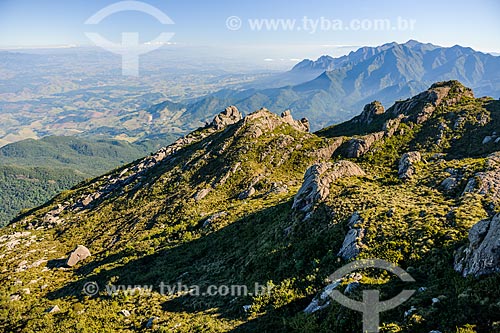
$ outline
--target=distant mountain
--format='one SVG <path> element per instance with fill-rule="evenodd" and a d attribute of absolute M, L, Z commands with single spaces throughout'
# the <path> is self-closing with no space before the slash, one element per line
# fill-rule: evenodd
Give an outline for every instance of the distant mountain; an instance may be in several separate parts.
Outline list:
<path fill-rule="evenodd" d="M 119 166 L 142 157 L 168 143 L 161 141 L 147 141 L 135 144 L 117 140 L 97 140 L 68 137 L 49 136 L 40 140 L 29 139 L 10 144 L 0 148 L 0 226 L 4 225 L 17 214 L 20 210 L 34 207 L 43 203 L 59 192 L 70 188 L 82 181 L 105 173 Z"/>
<path fill-rule="evenodd" d="M 395 100 L 407 98 L 428 87 L 432 82 L 448 80 L 458 80 L 473 88 L 479 96 L 487 95 L 496 98 L 500 97 L 500 58 L 479 52 L 467 47 L 455 46 L 447 48 L 411 40 L 404 44 L 390 43 L 375 47 L 364 47 L 338 58 L 323 56 L 316 61 L 304 60 L 287 72 L 256 82 L 248 89 L 240 91 L 226 90 L 215 93 L 185 105 L 186 113 L 185 118 L 198 119 L 197 125 L 206 121 L 229 104 L 234 104 L 245 113 L 253 111 L 261 105 L 266 105 L 275 110 L 291 109 L 296 117 L 308 117 L 314 130 L 325 126 L 347 120 L 362 109 L 363 105 L 377 99 L 386 105 Z"/>

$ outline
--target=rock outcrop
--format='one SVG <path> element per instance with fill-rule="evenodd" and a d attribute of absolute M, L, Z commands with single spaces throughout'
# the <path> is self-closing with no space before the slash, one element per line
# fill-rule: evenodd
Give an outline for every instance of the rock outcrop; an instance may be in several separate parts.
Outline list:
<path fill-rule="evenodd" d="M 500 152 L 496 152 L 488 156 L 487 161 L 487 167 L 486 171 L 476 173 L 474 178 L 470 178 L 464 190 L 464 194 L 470 192 L 475 192 L 485 196 L 492 201 L 494 205 L 500 205 Z"/>
<path fill-rule="evenodd" d="M 464 277 L 470 275 L 478 276 L 500 272 L 500 214 L 496 214 L 493 218 L 480 221 L 471 228 L 469 232 L 469 242 L 468 246 L 459 249 L 455 257 L 455 263 L 454 267 L 456 271 L 461 273 Z"/>
<path fill-rule="evenodd" d="M 79 262 L 91 256 L 89 249 L 82 245 L 78 245 L 76 249 L 71 253 L 66 262 L 66 266 L 72 267 L 76 265 Z"/>
<path fill-rule="evenodd" d="M 463 97 L 474 97 L 472 90 L 463 86 L 459 81 L 446 81 L 433 84 L 429 89 L 411 98 L 404 101 L 397 102 L 386 112 L 395 116 L 402 114 L 410 121 L 420 124 L 428 120 L 432 115 L 438 106 L 443 105 L 450 105 L 455 104 L 460 101 Z"/>
<path fill-rule="evenodd" d="M 235 106 L 229 106 L 222 112 L 216 116 L 215 117 L 212 122 L 211 125 L 213 127 L 217 130 L 220 130 L 232 124 L 236 123 L 242 119 L 243 117 L 241 113 L 239 111 Z"/>
<path fill-rule="evenodd" d="M 325 200 L 329 193 L 330 184 L 337 179 L 345 177 L 356 176 L 362 176 L 366 173 L 356 164 L 349 161 L 342 160 L 334 164 L 330 162 L 320 163 L 311 166 L 306 172 L 304 176 L 304 180 L 302 185 L 295 197 L 292 209 L 298 212 L 310 213 L 318 202 Z"/>
<path fill-rule="evenodd" d="M 310 128 L 310 125 L 308 119 L 304 118 L 300 120 L 294 120 L 291 114 L 291 110 L 285 110 L 281 115 L 282 120 L 291 125 L 298 130 L 302 131 L 309 132 Z"/>
<path fill-rule="evenodd" d="M 365 229 L 358 224 L 364 222 L 358 212 L 355 212 L 349 220 L 348 224 L 349 230 L 346 235 L 342 246 L 340 250 L 337 255 L 345 260 L 349 260 L 355 258 L 360 252 L 363 246 L 362 241 L 365 235 Z"/>
<path fill-rule="evenodd" d="M 367 153 L 370 149 L 374 143 L 380 140 L 384 137 L 385 133 L 384 131 L 372 133 L 359 138 L 354 138 L 350 140 L 346 143 L 345 154 L 346 158 L 357 158 Z"/>
<path fill-rule="evenodd" d="M 378 101 L 373 101 L 365 106 L 362 112 L 359 116 L 354 119 L 354 122 L 359 123 L 361 123 L 367 125 L 371 123 L 375 117 L 375 116 L 380 115 L 385 113 L 385 110 L 382 104 Z"/>
<path fill-rule="evenodd" d="M 398 177 L 401 179 L 406 180 L 411 179 L 415 172 L 415 164 L 421 161 L 421 154 L 416 151 L 412 151 L 407 153 L 403 154 L 400 160 L 398 168 Z"/>

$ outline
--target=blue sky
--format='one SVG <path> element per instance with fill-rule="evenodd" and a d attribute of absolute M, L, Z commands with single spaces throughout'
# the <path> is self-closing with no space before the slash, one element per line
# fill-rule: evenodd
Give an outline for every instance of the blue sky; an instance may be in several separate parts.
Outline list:
<path fill-rule="evenodd" d="M 84 25 L 85 20 L 102 8 L 119 1 L 101 0 L 0 0 L 0 46 L 22 46 L 75 44 L 82 45 L 90 43 L 83 32 L 98 32 L 110 40 L 119 42 L 122 31 L 138 31 L 143 42 L 153 39 L 162 31 L 175 32 L 172 42 L 180 45 L 207 46 L 245 50 L 274 50 L 269 53 L 274 55 L 284 52 L 289 58 L 297 52 L 297 57 L 303 56 L 304 50 L 328 51 L 328 47 L 343 45 L 351 46 L 378 45 L 392 41 L 402 42 L 412 39 L 444 46 L 461 45 L 488 52 L 500 52 L 500 0 L 459 1 L 431 1 L 427 0 L 415 1 L 310 0 L 306 1 L 278 0 L 254 0 L 250 1 L 226 0 L 143 0 L 167 14 L 176 24 L 165 27 L 147 14 L 136 12 L 122 12 L 109 17 L 96 26 Z M 314 20 L 341 20 L 347 24 L 354 20 L 366 20 L 387 19 L 395 23 L 398 17 L 415 22 L 412 30 L 339 30 L 319 29 L 313 33 L 304 29 L 261 31 L 251 30 L 248 19 L 283 19 L 296 20 L 300 27 L 304 17 Z M 229 16 L 239 16 L 243 25 L 236 32 L 227 28 L 226 21 Z"/>

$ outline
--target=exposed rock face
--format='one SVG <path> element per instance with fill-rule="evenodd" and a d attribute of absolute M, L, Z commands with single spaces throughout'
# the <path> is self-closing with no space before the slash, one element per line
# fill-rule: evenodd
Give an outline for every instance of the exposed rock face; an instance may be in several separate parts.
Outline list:
<path fill-rule="evenodd" d="M 79 262 L 85 259 L 90 256 L 91 256 L 89 249 L 84 246 L 80 245 L 78 245 L 76 249 L 71 253 L 66 262 L 66 266 L 72 267 L 76 265 Z"/>
<path fill-rule="evenodd" d="M 366 154 L 374 143 L 380 140 L 385 136 L 385 132 L 381 131 L 382 132 L 377 132 L 364 136 L 360 138 L 356 138 L 349 140 L 346 144 L 345 154 L 347 158 L 356 158 Z"/>
<path fill-rule="evenodd" d="M 203 228 L 209 227 L 211 225 L 216 221 L 228 215 L 229 214 L 225 211 L 221 211 L 223 212 L 219 212 L 212 215 L 205 220 L 203 224 Z"/>
<path fill-rule="evenodd" d="M 463 86 L 462 84 L 457 81 L 446 81 L 433 84 L 427 91 L 423 92 L 412 98 L 407 100 L 395 103 L 387 112 L 394 115 L 404 114 L 410 121 L 420 124 L 424 122 L 430 118 L 438 106 L 455 104 L 464 97 L 474 97 L 472 90 Z"/>
<path fill-rule="evenodd" d="M 477 173 L 474 178 L 470 178 L 464 190 L 464 193 L 471 192 L 476 192 L 485 196 L 492 200 L 495 205 L 500 205 L 500 152 L 496 152 L 488 156 L 487 165 L 487 171 Z"/>
<path fill-rule="evenodd" d="M 211 190 L 209 188 L 205 188 L 203 189 L 202 189 L 195 194 L 193 198 L 197 201 L 201 200 L 209 194 Z"/>
<path fill-rule="evenodd" d="M 469 246 L 459 249 L 455 259 L 455 263 L 454 267 L 456 271 L 460 272 L 464 277 L 470 275 L 478 276 L 500 272 L 500 214 L 496 214 L 492 219 L 483 220 L 474 225 L 469 232 Z"/>
<path fill-rule="evenodd" d="M 354 121 L 358 123 L 366 124 L 370 124 L 373 120 L 376 115 L 380 115 L 384 113 L 386 111 L 385 110 L 382 104 L 378 101 L 373 101 L 365 106 L 361 114 Z"/>
<path fill-rule="evenodd" d="M 310 125 L 308 119 L 304 118 L 300 120 L 294 120 L 291 114 L 291 110 L 287 110 L 281 114 L 281 116 L 282 120 L 291 125 L 298 130 L 308 132 L 310 129 Z"/>
<path fill-rule="evenodd" d="M 236 123 L 242 119 L 242 115 L 239 111 L 235 106 L 229 106 L 222 112 L 214 118 L 211 124 L 216 130 L 219 130 L 224 128 L 229 125 Z"/>
<path fill-rule="evenodd" d="M 330 184 L 338 178 L 354 176 L 360 176 L 365 175 L 365 172 L 355 163 L 343 160 L 333 164 L 330 162 L 316 164 L 312 166 L 306 171 L 302 185 L 295 197 L 292 209 L 296 211 L 311 212 L 316 204 L 317 203 L 324 200 L 328 196 Z"/>
<path fill-rule="evenodd" d="M 342 280 L 337 280 L 326 286 L 321 293 L 314 297 L 310 304 L 302 312 L 309 314 L 324 309 L 330 305 L 330 296 L 335 289 L 341 284 Z"/>
<path fill-rule="evenodd" d="M 412 178 L 415 172 L 415 169 L 414 164 L 420 162 L 421 160 L 421 155 L 419 152 L 413 151 L 403 154 L 403 155 L 400 160 L 398 170 L 398 175 L 400 179 L 406 180 Z"/>
<path fill-rule="evenodd" d="M 402 120 L 404 119 L 404 115 L 399 115 L 398 117 L 391 119 L 388 120 L 384 123 L 383 128 L 387 137 L 392 137 L 396 132 L 398 130 Z"/>
<path fill-rule="evenodd" d="M 358 212 L 355 212 L 351 217 L 348 223 L 349 230 L 345 237 L 343 244 L 339 252 L 338 251 L 338 256 L 344 258 L 342 259 L 349 260 L 355 258 L 360 252 L 363 246 L 362 241 L 365 235 L 365 229 L 358 225 L 363 221 Z"/>

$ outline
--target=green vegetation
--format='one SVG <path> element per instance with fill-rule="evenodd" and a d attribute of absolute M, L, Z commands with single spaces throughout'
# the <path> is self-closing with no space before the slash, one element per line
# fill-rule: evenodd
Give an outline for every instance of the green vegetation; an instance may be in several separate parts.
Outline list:
<path fill-rule="evenodd" d="M 102 174 L 119 166 L 144 156 L 168 142 L 158 140 L 132 144 L 127 142 L 115 140 L 92 140 L 73 137 L 62 137 L 52 136 L 37 140 L 29 139 L 5 146 L 0 149 L 0 226 L 5 225 L 22 210 L 40 205 L 62 191 L 70 188 L 82 181 Z"/>

